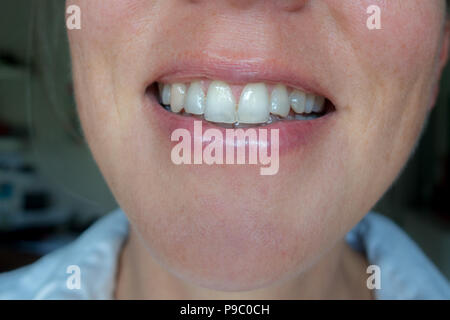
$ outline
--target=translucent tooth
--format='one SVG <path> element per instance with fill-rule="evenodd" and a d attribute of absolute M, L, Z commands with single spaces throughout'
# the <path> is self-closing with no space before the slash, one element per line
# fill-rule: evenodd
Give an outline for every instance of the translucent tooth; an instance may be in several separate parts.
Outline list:
<path fill-rule="evenodd" d="M 314 105 L 315 96 L 311 94 L 306 94 L 305 112 L 306 113 L 311 113 Z"/>
<path fill-rule="evenodd" d="M 304 113 L 305 111 L 306 99 L 306 95 L 303 91 L 295 90 L 291 93 L 290 98 L 290 104 L 295 113 Z"/>
<path fill-rule="evenodd" d="M 273 89 L 271 95 L 271 113 L 274 114 L 281 115 L 279 116 L 285 117 L 289 114 L 290 108 L 290 103 L 288 93 L 286 87 L 283 85 L 277 84 Z"/>
<path fill-rule="evenodd" d="M 184 84 L 180 84 L 176 83 L 178 84 L 172 84 L 171 93 L 170 103 L 171 109 L 172 112 L 179 113 L 183 108 L 185 104 L 186 90 L 186 85 Z"/>
<path fill-rule="evenodd" d="M 206 105 L 204 113 L 204 116 L 207 121 L 225 123 L 232 123 L 236 122 L 236 102 L 234 97 L 230 88 L 226 83 L 219 81 L 214 81 L 209 85 L 206 101 Z"/>
<path fill-rule="evenodd" d="M 252 124 L 257 123 L 263 123 L 269 120 L 270 114 L 269 96 L 267 88 L 264 83 L 258 83 L 254 84 L 250 84 L 246 85 L 241 94 L 238 109 L 238 119 L 239 123 L 248 123 Z"/>
<path fill-rule="evenodd" d="M 171 85 L 169 84 L 164 84 L 162 87 L 162 91 L 161 96 L 162 104 L 166 105 L 170 105 L 171 89 Z"/>
<path fill-rule="evenodd" d="M 312 111 L 318 113 L 322 112 L 324 108 L 325 98 L 321 96 L 316 96 L 314 101 L 314 105 L 313 106 Z"/>
<path fill-rule="evenodd" d="M 203 85 L 201 81 L 197 81 L 192 83 L 189 88 L 187 94 L 186 99 L 185 112 L 192 114 L 201 115 L 204 113 L 206 102 L 205 95 L 203 89 Z"/>
<path fill-rule="evenodd" d="M 296 120 L 313 120 L 318 118 L 318 116 L 314 114 L 296 114 L 295 117 Z"/>

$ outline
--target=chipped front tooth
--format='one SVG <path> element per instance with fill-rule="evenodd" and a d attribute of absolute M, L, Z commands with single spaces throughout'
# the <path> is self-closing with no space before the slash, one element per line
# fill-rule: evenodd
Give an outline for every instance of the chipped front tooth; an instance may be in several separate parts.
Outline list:
<path fill-rule="evenodd" d="M 161 97 L 163 106 L 164 105 L 168 105 L 170 104 L 171 92 L 171 85 L 169 84 L 165 84 L 162 86 L 162 90 Z"/>
<path fill-rule="evenodd" d="M 185 104 L 186 90 L 186 85 L 184 84 L 180 84 L 176 83 L 178 84 L 173 84 L 171 90 L 171 94 L 170 103 L 172 112 L 179 113 L 183 108 Z"/>
<path fill-rule="evenodd" d="M 313 108 L 315 99 L 315 95 L 310 94 L 306 94 L 305 112 L 306 113 L 311 113 Z"/>
<path fill-rule="evenodd" d="M 203 90 L 203 86 L 202 82 L 198 81 L 192 83 L 189 88 L 187 93 L 186 100 L 185 111 L 191 114 L 202 115 L 204 112 L 206 104 L 206 98 Z"/>
<path fill-rule="evenodd" d="M 304 113 L 305 111 L 306 99 L 306 95 L 303 91 L 295 90 L 291 93 L 290 98 L 290 104 L 295 113 Z"/>
<path fill-rule="evenodd" d="M 252 124 L 257 123 L 263 123 L 269 121 L 270 112 L 269 97 L 267 88 L 264 83 L 258 83 L 254 84 L 250 84 L 246 85 L 241 94 L 238 109 L 238 119 L 239 123 L 248 123 Z"/>
<path fill-rule="evenodd" d="M 316 96 L 314 102 L 314 104 L 312 110 L 314 112 L 319 113 L 323 111 L 325 102 L 325 98 L 322 96 Z"/>
<path fill-rule="evenodd" d="M 226 83 L 219 81 L 212 81 L 208 89 L 206 101 L 206 105 L 204 113 L 204 116 L 207 121 L 225 123 L 232 123 L 236 122 L 236 102 L 234 97 L 230 88 Z"/>
<path fill-rule="evenodd" d="M 285 117 L 289 114 L 290 108 L 290 103 L 289 99 L 288 92 L 285 86 L 283 85 L 277 84 L 273 89 L 271 95 L 271 113 L 274 114 L 284 117 Z"/>

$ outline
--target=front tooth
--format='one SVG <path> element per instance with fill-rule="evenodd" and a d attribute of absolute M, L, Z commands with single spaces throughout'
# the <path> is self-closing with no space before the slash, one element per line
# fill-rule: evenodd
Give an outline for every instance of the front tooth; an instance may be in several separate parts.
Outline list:
<path fill-rule="evenodd" d="M 311 113 L 314 105 L 315 97 L 315 96 L 311 94 L 307 94 L 306 97 L 305 109 L 305 113 Z"/>
<path fill-rule="evenodd" d="M 162 104 L 166 105 L 170 105 L 171 89 L 171 85 L 169 84 L 164 84 L 162 87 L 161 100 L 162 98 Z"/>
<path fill-rule="evenodd" d="M 323 96 L 316 96 L 314 101 L 314 105 L 312 111 L 318 113 L 322 112 L 324 107 L 325 99 Z"/>
<path fill-rule="evenodd" d="M 180 112 L 183 108 L 185 103 L 186 89 L 186 85 L 184 84 L 173 84 L 172 86 L 170 95 L 171 95 L 170 103 L 171 107 L 171 111 L 176 113 Z"/>
<path fill-rule="evenodd" d="M 269 120 L 270 114 L 269 97 L 267 88 L 264 83 L 257 83 L 255 84 L 248 84 L 242 91 L 239 103 L 238 110 L 238 121 L 241 123 L 250 123 L 250 124 L 267 122 Z"/>
<path fill-rule="evenodd" d="M 306 95 L 303 91 L 295 90 L 291 93 L 290 98 L 290 104 L 295 113 L 304 113 L 305 111 L 306 99 Z"/>
<path fill-rule="evenodd" d="M 226 83 L 219 81 L 214 81 L 209 85 L 206 101 L 206 105 L 204 113 L 204 116 L 207 121 L 225 123 L 232 123 L 236 122 L 236 102 L 234 97 L 230 88 Z"/>
<path fill-rule="evenodd" d="M 192 114 L 201 115 L 204 113 L 206 103 L 205 99 L 205 95 L 203 90 L 203 86 L 202 82 L 198 81 L 192 83 L 189 88 L 187 93 L 185 111 Z"/>
<path fill-rule="evenodd" d="M 274 114 L 281 115 L 279 116 L 285 117 L 289 114 L 290 108 L 290 103 L 288 93 L 286 87 L 283 85 L 276 85 L 272 91 L 271 96 L 271 113 Z"/>

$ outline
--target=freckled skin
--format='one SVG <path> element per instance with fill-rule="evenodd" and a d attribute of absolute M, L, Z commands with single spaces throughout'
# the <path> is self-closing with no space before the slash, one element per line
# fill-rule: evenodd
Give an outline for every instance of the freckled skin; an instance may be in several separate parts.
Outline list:
<path fill-rule="evenodd" d="M 289 11 L 279 5 L 284 1 L 249 1 L 241 5 L 235 1 L 129 0 L 92 1 L 88 0 L 71 0 L 66 3 L 81 6 L 83 23 L 82 30 L 69 32 L 78 110 L 90 148 L 113 193 L 131 221 L 132 233 L 148 251 L 138 249 L 139 255 L 148 255 L 187 282 L 212 289 L 236 291 L 263 287 L 303 273 L 338 242 L 378 200 L 397 176 L 408 158 L 433 102 L 437 83 L 446 58 L 442 50 L 448 35 L 443 33 L 445 4 L 440 0 L 379 1 L 382 12 L 382 30 L 369 31 L 366 27 L 366 9 L 373 1 L 326 0 L 316 1 L 289 1 Z M 170 139 L 158 130 L 156 120 L 143 115 L 145 87 L 159 76 L 157 67 L 176 58 L 198 57 L 200 55 L 219 57 L 230 62 L 253 59 L 270 63 L 275 60 L 297 72 L 311 75 L 329 93 L 337 108 L 334 121 L 313 146 L 284 155 L 280 160 L 280 170 L 276 176 L 259 176 L 259 168 L 242 166 L 176 166 L 170 162 Z"/>

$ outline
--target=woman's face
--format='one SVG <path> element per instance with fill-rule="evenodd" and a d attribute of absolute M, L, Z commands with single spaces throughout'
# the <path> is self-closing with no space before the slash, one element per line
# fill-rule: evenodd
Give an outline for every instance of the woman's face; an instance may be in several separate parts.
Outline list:
<path fill-rule="evenodd" d="M 446 54 L 442 51 L 445 2 L 441 0 L 344 1 L 340 0 L 259 1 L 225 0 L 114 0 L 106 1 L 72 0 L 67 3 L 81 7 L 82 29 L 69 31 L 78 109 L 87 140 L 98 164 L 118 202 L 129 217 L 133 230 L 142 240 L 152 257 L 180 277 L 198 285 L 221 290 L 244 290 L 258 288 L 300 273 L 311 266 L 349 231 L 379 199 L 400 172 L 417 140 L 426 117 L 434 101 L 439 75 Z M 177 143 L 170 140 L 174 129 L 185 128 L 193 134 L 193 121 L 199 119 L 167 111 L 160 105 L 155 83 L 190 83 L 202 79 L 205 87 L 212 80 L 224 81 L 229 85 L 237 102 L 244 87 L 250 83 L 267 83 L 269 90 L 277 83 L 325 98 L 329 101 L 326 114 L 314 120 L 283 120 L 262 128 L 279 130 L 279 171 L 272 175 L 260 175 L 260 166 L 223 164 L 175 165 L 171 158 L 172 149 Z M 381 29 L 369 30 L 367 7 L 376 3 L 381 9 Z M 203 122 L 204 128 L 224 128 L 212 122 Z M 207 107 L 226 108 L 213 101 Z"/>

